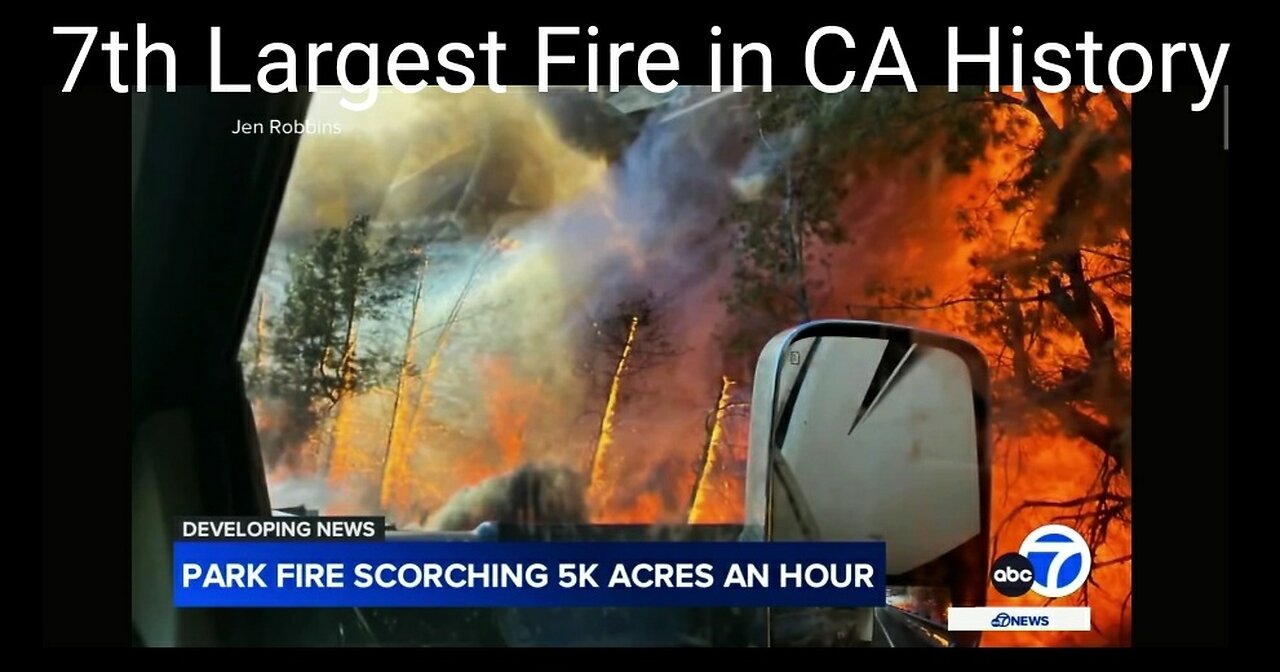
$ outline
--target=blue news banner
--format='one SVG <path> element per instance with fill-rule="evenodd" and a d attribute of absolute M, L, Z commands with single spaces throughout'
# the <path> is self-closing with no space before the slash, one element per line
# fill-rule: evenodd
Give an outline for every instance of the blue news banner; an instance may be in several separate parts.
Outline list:
<path fill-rule="evenodd" d="M 880 542 L 541 542 L 384 540 L 380 527 L 374 539 L 336 540 L 314 531 L 303 535 L 246 535 L 242 525 L 239 534 L 177 534 L 174 546 L 174 604 L 178 607 L 873 607 L 886 605 L 885 546 Z"/>

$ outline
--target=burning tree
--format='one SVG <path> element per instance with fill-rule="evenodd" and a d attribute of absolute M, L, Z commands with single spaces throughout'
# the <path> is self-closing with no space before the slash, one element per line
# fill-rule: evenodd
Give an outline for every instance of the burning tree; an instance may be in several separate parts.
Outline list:
<path fill-rule="evenodd" d="M 970 263 L 975 270 L 966 290 L 934 300 L 937 290 L 929 285 L 906 287 L 873 286 L 874 305 L 849 305 L 850 312 L 897 313 L 957 309 L 968 329 L 999 349 L 989 355 L 998 368 L 997 410 L 1006 430 L 1023 430 L 1049 416 L 1062 431 L 1095 447 L 1104 458 L 1094 491 L 1065 501 L 1024 501 L 1009 516 L 1027 508 L 1058 508 L 1075 511 L 1061 516 L 1083 524 L 1094 547 L 1104 542 L 1111 522 L 1128 522 L 1127 477 L 1131 464 L 1131 401 L 1128 328 L 1116 313 L 1126 314 L 1131 304 L 1131 237 L 1129 159 L 1129 109 L 1118 91 L 1100 95 L 1078 88 L 1047 102 L 1033 90 L 1022 96 L 976 90 L 928 111 L 935 121 L 912 129 L 911 142 L 921 142 L 921 133 L 939 132 L 934 123 L 967 130 L 952 146 L 953 170 L 967 171 L 972 163 L 995 153 L 1001 155 L 1001 171 L 983 180 L 955 214 L 964 238 L 975 243 Z"/>
<path fill-rule="evenodd" d="M 423 259 L 411 301 L 409 321 L 405 331 L 402 359 L 395 380 L 393 401 L 383 459 L 383 468 L 379 491 L 379 503 L 385 509 L 396 494 L 396 473 L 407 468 L 407 451 L 402 446 L 402 437 L 406 431 L 406 417 L 409 411 L 408 388 L 409 382 L 417 373 L 415 344 L 429 260 Z"/>
<path fill-rule="evenodd" d="M 311 436 L 322 418 L 347 397 L 372 386 L 383 384 L 397 372 L 395 354 L 359 346 L 359 326 L 362 319 L 380 319 L 388 306 L 402 296 L 405 277 L 412 277 L 415 253 L 395 238 L 376 245 L 371 241 L 369 217 L 353 218 L 346 226 L 317 233 L 312 241 L 290 259 L 289 280 L 279 319 L 270 323 L 269 347 L 273 366 L 263 378 L 266 395 L 285 404 L 283 446 L 296 446 Z"/>
<path fill-rule="evenodd" d="M 1078 88 L 1056 96 L 971 89 L 953 93 L 930 89 L 914 94 L 890 90 L 828 97 L 801 88 L 759 99 L 762 139 L 794 125 L 805 129 L 809 143 L 822 141 L 796 168 L 787 163 L 774 173 L 761 198 L 737 213 L 743 230 L 742 270 L 735 298 L 742 312 L 777 315 L 785 320 L 829 316 L 906 321 L 961 333 L 985 348 L 995 379 L 997 438 L 1066 436 L 1092 448 L 1100 466 L 1087 489 L 1068 496 L 1048 496 L 1032 482 L 1016 487 L 1023 497 L 992 523 L 996 542 L 1008 523 L 1027 510 L 1047 511 L 1043 518 L 1074 523 L 1097 550 L 1106 545 L 1109 533 L 1130 523 L 1131 415 L 1129 310 L 1131 305 L 1130 114 L 1126 98 L 1112 89 L 1096 94 Z M 813 257 L 832 254 L 840 260 L 833 282 L 815 275 Z M 1062 443 L 1036 440 L 1012 443 L 1025 451 L 1058 451 Z M 939 259 L 958 256 L 966 270 L 954 278 L 937 268 Z M 898 229 L 869 242 L 868 219 L 883 228 L 886 219 Z M 1094 567 L 1128 562 L 1127 550 L 1096 558 Z M 943 204 L 946 212 L 912 208 L 912 200 Z M 930 223 L 949 219 L 947 231 Z"/>
<path fill-rule="evenodd" d="M 446 254 L 437 254 L 438 260 L 424 260 L 417 273 L 417 279 L 409 306 L 407 322 L 402 329 L 401 362 L 395 384 L 390 417 L 381 454 L 379 507 L 387 514 L 412 519 L 421 505 L 423 479 L 414 467 L 414 462 L 446 428 L 432 421 L 431 412 L 447 350 L 455 339 L 460 324 L 467 319 L 502 307 L 489 305 L 464 309 L 481 269 L 498 252 L 492 239 L 459 260 Z M 462 285 L 447 304 L 444 314 L 436 325 L 426 324 L 424 306 L 431 286 L 429 266 L 445 271 L 436 278 L 446 277 L 451 271 L 462 276 Z M 434 233 L 428 244 L 436 239 Z"/>
<path fill-rule="evenodd" d="M 259 291 L 252 318 L 252 337 L 247 332 L 241 349 L 240 360 L 246 368 L 245 379 L 246 389 L 253 394 L 261 391 L 265 384 L 266 355 L 269 347 L 268 336 L 268 299 L 265 291 Z"/>
<path fill-rule="evenodd" d="M 607 388 L 613 376 L 619 355 L 630 340 L 631 349 L 627 362 L 627 372 L 640 372 L 681 354 L 681 350 L 673 344 L 663 316 L 670 303 L 670 297 L 659 297 L 649 291 L 634 298 L 622 300 L 601 311 L 588 315 L 591 323 L 590 351 L 580 364 L 582 372 L 594 382 L 593 387 L 600 389 Z"/>
<path fill-rule="evenodd" d="M 718 454 L 722 451 L 726 439 L 725 423 L 726 417 L 734 405 L 731 394 L 734 381 L 727 376 L 723 376 L 721 386 L 714 405 L 708 414 L 706 436 L 695 467 L 696 474 L 693 487 L 690 492 L 686 513 L 686 519 L 690 524 L 702 520 L 709 480 L 714 472 Z"/>
<path fill-rule="evenodd" d="M 603 314 L 590 316 L 592 332 L 589 342 L 590 347 L 579 368 L 588 381 L 589 397 L 603 399 L 599 406 L 588 404 L 584 411 L 599 422 L 587 464 L 589 483 L 598 493 L 610 448 L 613 443 L 618 409 L 624 398 L 635 398 L 635 389 L 629 390 L 624 395 L 624 383 L 634 383 L 637 375 L 679 354 L 679 350 L 672 345 L 661 316 L 666 302 L 650 292 L 614 304 Z"/>

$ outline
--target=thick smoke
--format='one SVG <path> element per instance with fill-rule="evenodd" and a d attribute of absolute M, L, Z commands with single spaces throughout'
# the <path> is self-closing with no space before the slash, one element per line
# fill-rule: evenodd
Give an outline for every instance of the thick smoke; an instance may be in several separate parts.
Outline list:
<path fill-rule="evenodd" d="M 657 108 L 638 127 L 638 134 L 614 162 L 572 144 L 543 98 L 529 91 L 512 93 L 389 97 L 363 116 L 346 114 L 342 136 L 308 136 L 302 144 L 278 227 L 276 248 L 288 248 L 307 231 L 340 225 L 357 215 L 370 214 L 381 231 L 453 227 L 425 246 L 429 262 L 413 346 L 413 374 L 400 395 L 409 408 L 393 441 L 407 451 L 410 510 L 392 513 L 410 522 L 439 509 L 451 494 L 534 459 L 585 473 L 599 438 L 609 380 L 623 349 L 612 326 L 637 317 L 636 344 L 621 381 L 611 447 L 603 462 L 608 486 L 604 504 L 616 510 L 644 505 L 649 517 L 683 517 L 725 368 L 717 336 L 731 263 L 731 233 L 718 223 L 732 195 L 731 181 L 752 144 L 754 120 L 744 117 L 734 96 L 720 96 L 683 114 Z M 356 454 L 344 490 L 379 490 L 395 390 L 376 390 L 349 402 L 355 410 L 345 442 L 332 449 Z M 362 348 L 402 349 L 411 307 L 407 300 L 400 315 L 360 326 Z M 264 279 L 264 287 L 282 291 L 288 280 L 279 268 Z M 332 114 L 327 98 L 314 102 L 313 119 Z"/>
<path fill-rule="evenodd" d="M 722 366 L 715 334 L 720 316 L 718 300 L 728 268 L 728 237 L 716 224 L 729 198 L 728 181 L 736 168 L 738 135 L 724 106 L 707 106 L 704 112 L 665 122 L 653 116 L 621 159 L 600 182 L 578 198 L 515 227 L 508 233 L 515 250 L 500 256 L 468 299 L 475 306 L 501 306 L 484 320 L 466 323 L 469 346 L 462 334 L 448 358 L 475 361 L 500 355 L 514 367 L 518 378 L 537 381 L 537 399 L 513 402 L 535 404 L 543 422 L 525 437 L 527 452 L 584 470 L 596 442 L 607 390 L 581 374 L 580 362 L 590 361 L 606 374 L 622 353 L 617 341 L 597 340 L 601 319 L 629 317 L 613 314 L 628 304 L 655 296 L 650 312 L 636 329 L 636 344 L 621 383 L 613 443 L 605 461 L 606 478 L 618 484 L 611 502 L 624 508 L 646 493 L 661 497 L 663 510 L 675 512 L 692 485 L 693 463 L 705 438 L 705 417 L 716 401 Z M 510 391 L 509 381 L 499 381 L 498 389 L 484 389 L 489 380 L 463 383 L 469 390 L 490 398 Z M 670 346 L 659 353 L 653 342 L 660 337 Z"/>

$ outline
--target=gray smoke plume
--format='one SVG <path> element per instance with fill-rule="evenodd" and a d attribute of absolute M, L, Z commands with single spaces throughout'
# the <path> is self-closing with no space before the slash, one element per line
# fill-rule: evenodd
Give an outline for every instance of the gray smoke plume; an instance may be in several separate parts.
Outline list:
<path fill-rule="evenodd" d="M 415 375 L 406 389 L 412 472 L 423 510 L 438 510 L 449 496 L 487 476 L 513 471 L 533 459 L 583 472 L 599 436 L 608 380 L 621 354 L 621 341 L 607 339 L 608 322 L 646 315 L 636 331 L 634 355 L 621 386 L 608 469 L 619 507 L 647 492 L 673 514 L 688 498 L 724 367 L 717 329 L 724 317 L 722 297 L 733 261 L 733 233 L 719 222 L 734 195 L 733 179 L 759 140 L 755 123 L 736 96 L 684 89 L 663 107 L 652 107 L 634 129 L 603 133 L 607 141 L 636 136 L 611 164 L 569 141 L 560 108 L 534 92 L 513 90 L 508 93 L 384 98 L 363 117 L 347 115 L 343 135 L 306 137 L 299 151 L 273 249 L 285 248 L 307 231 L 341 225 L 358 214 L 371 214 L 381 231 L 446 231 L 425 246 L 430 261 L 413 342 Z M 390 422 L 390 390 L 360 399 L 361 429 L 353 447 L 371 467 L 357 477 L 376 490 Z M 402 349 L 410 306 L 406 301 L 401 316 L 360 326 L 361 348 Z M 277 270 L 264 276 L 263 287 L 281 288 L 289 281 Z M 313 117 L 332 114 L 319 99 Z"/>

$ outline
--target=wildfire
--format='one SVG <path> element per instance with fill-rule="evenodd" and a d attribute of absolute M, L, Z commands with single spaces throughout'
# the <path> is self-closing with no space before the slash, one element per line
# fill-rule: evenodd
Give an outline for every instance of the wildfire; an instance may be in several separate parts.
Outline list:
<path fill-rule="evenodd" d="M 632 503 L 626 506 L 613 505 L 597 517 L 601 523 L 619 524 L 652 524 L 663 521 L 665 517 L 665 508 L 662 497 L 655 491 L 647 491 L 638 494 Z"/>
<path fill-rule="evenodd" d="M 1073 526 L 1088 538 L 1084 523 L 1074 519 L 1085 507 L 1025 507 L 1027 502 L 1070 502 L 1092 491 L 1102 466 L 1098 451 L 1082 442 L 1051 431 L 1035 435 L 1002 441 L 996 445 L 993 470 L 992 530 L 996 554 L 1015 551 L 1025 536 L 1040 525 L 1055 522 Z M 1113 644 L 1128 637 L 1131 616 L 1128 593 L 1131 582 L 1131 567 L 1126 563 L 1117 561 L 1131 554 L 1131 531 L 1126 526 L 1114 525 L 1109 529 L 1106 539 L 1095 548 L 1090 582 L 1087 586 L 1094 632 L 1002 632 L 984 634 L 983 643 L 988 646 L 1093 646 Z M 987 596 L 990 604 L 1044 605 L 1048 601 L 1031 593 L 1015 600 L 1000 595 L 992 589 Z M 1074 605 L 1077 597 L 1051 601 L 1055 605 Z M 1119 493 L 1129 494 L 1126 486 Z"/>
<path fill-rule="evenodd" d="M 379 500 L 385 510 L 403 512 L 411 505 L 411 494 L 406 482 L 407 478 L 400 476 L 410 470 L 409 459 L 413 446 L 405 440 L 408 409 L 407 401 L 410 370 L 416 355 L 415 334 L 420 313 L 421 301 L 429 261 L 424 259 L 415 291 L 404 347 L 404 354 L 397 380 L 385 455 Z M 420 249 L 413 252 L 420 253 Z"/>
<path fill-rule="evenodd" d="M 258 309 L 255 324 L 255 340 L 253 358 L 253 370 L 255 374 L 260 372 L 263 365 L 267 340 L 266 319 L 267 297 L 265 292 L 260 292 Z"/>
<path fill-rule="evenodd" d="M 689 508 L 688 523 L 695 523 L 702 520 L 706 517 L 706 497 L 704 493 L 709 475 L 713 472 L 717 459 L 717 453 L 724 439 L 724 419 L 728 407 L 730 387 L 734 384 L 728 376 L 724 376 L 714 412 L 714 419 L 711 431 L 709 433 L 699 474 L 695 484 L 693 501 Z"/>
<path fill-rule="evenodd" d="M 425 441 L 431 402 L 433 385 L 437 379 L 440 370 L 443 354 L 448 346 L 453 323 L 445 325 L 438 337 L 419 382 L 419 393 L 413 408 L 411 423 L 411 435 L 410 439 L 415 445 Z"/>
<path fill-rule="evenodd" d="M 611 382 L 609 394 L 601 419 L 599 436 L 589 464 L 590 486 L 594 495 L 602 502 L 608 498 L 602 490 L 605 482 L 604 466 L 608 450 L 614 440 L 614 420 L 618 405 L 622 376 L 626 369 L 639 325 L 639 316 L 632 316 L 627 338 L 621 353 Z"/>
<path fill-rule="evenodd" d="M 499 450 L 496 467 L 498 472 L 509 471 L 516 468 L 526 456 L 524 437 L 529 418 L 538 393 L 536 386 L 528 385 L 512 374 L 510 363 L 498 358 L 489 358 L 484 368 L 489 389 L 486 398 L 489 422 L 493 438 Z"/>
<path fill-rule="evenodd" d="M 869 305 L 829 306 L 829 314 L 867 315 L 956 333 L 976 343 L 988 356 L 1000 409 L 994 419 L 992 529 L 994 533 L 992 557 L 1016 549 L 1028 532 L 1050 521 L 1074 526 L 1088 539 L 1100 513 L 1096 503 L 1128 498 L 1127 475 L 1115 476 L 1116 468 L 1098 447 L 1070 435 L 1060 418 L 1038 406 L 1026 389 L 1032 385 L 1049 388 L 1080 374 L 1091 360 L 1079 332 L 1049 320 L 1054 308 L 1044 297 L 1054 290 L 1045 280 L 1011 280 L 1045 259 L 1071 250 L 1062 242 L 1047 246 L 1045 227 L 1058 214 L 1055 202 L 1091 133 L 1082 131 L 1064 151 L 1056 173 L 1048 176 L 1035 199 L 1014 210 L 990 205 L 1018 179 L 1028 156 L 1017 148 L 1035 147 L 1044 131 L 1025 106 L 1000 106 L 991 114 L 994 127 L 1013 136 L 1012 149 L 991 152 L 966 175 L 947 175 L 944 170 L 921 179 L 904 171 L 875 174 L 853 188 L 841 214 L 861 243 L 841 255 L 838 265 L 850 270 L 838 283 L 846 297 L 871 284 L 932 287 L 931 296 L 885 297 Z M 1095 537 L 1094 569 L 1087 587 L 1095 631 L 1082 633 L 1032 632 L 985 634 L 984 645 L 1111 645 L 1128 641 L 1131 536 L 1126 522 L 1107 526 L 1105 536 Z M 1108 241 L 1096 233 L 1100 225 L 1074 219 L 1068 224 L 1085 232 L 1081 249 L 1082 276 L 1090 278 L 1114 325 L 1117 370 L 1129 374 L 1130 308 L 1115 296 L 1128 296 L 1127 233 L 1122 231 Z M 1057 129 L 1071 113 L 1102 129 L 1116 122 L 1117 115 L 1105 96 L 1094 96 L 1086 109 L 1069 111 L 1062 97 L 1041 95 L 1044 111 Z M 978 304 L 999 307 L 1008 324 L 1041 325 L 1031 334 L 1015 337 L 972 309 Z M 1114 162 L 1094 167 L 1103 178 L 1119 179 L 1131 168 L 1127 152 Z M 906 193 L 934 193 L 938 197 L 910 203 L 901 198 Z M 974 287 L 999 288 L 997 293 L 974 299 Z M 1015 359 L 1021 356 L 1035 368 L 1020 375 Z M 989 604 L 1008 604 L 1012 601 L 991 590 Z M 1082 406 L 1076 411 L 1097 420 L 1097 408 Z M 1030 596 L 1014 602 L 1039 605 L 1045 600 Z M 1104 218 L 1106 214 L 1089 211 L 1084 217 Z M 877 249 L 874 259 L 866 256 L 867 246 Z M 956 212 L 966 215 L 956 227 Z"/>
<path fill-rule="evenodd" d="M 365 396 L 349 396 L 337 404 L 331 440 L 333 446 L 326 481 L 334 496 L 327 504 L 323 512 L 329 515 L 359 514 L 367 505 L 360 484 L 375 483 L 382 470 L 381 453 L 369 449 L 378 438 L 384 438 L 385 425 L 372 420 L 378 416 L 369 411 L 369 403 L 373 400 Z"/>
<path fill-rule="evenodd" d="M 355 423 L 359 422 L 359 415 L 355 408 L 356 400 L 350 393 L 347 385 L 353 372 L 352 365 L 357 344 L 358 325 L 353 321 L 348 330 L 347 347 L 342 360 L 341 369 L 343 388 L 336 403 L 336 416 L 328 465 L 328 475 L 331 483 L 340 484 L 346 480 L 350 471 L 360 462 L 354 445 Z"/>
<path fill-rule="evenodd" d="M 395 339 L 406 317 L 410 324 L 401 374 L 392 387 L 341 395 L 326 422 L 330 435 L 313 437 L 314 446 L 330 445 L 326 481 L 339 494 L 326 506 L 326 513 L 383 511 L 394 520 L 413 522 L 465 486 L 546 456 L 579 463 L 586 448 L 593 521 L 604 523 L 740 523 L 744 506 L 745 414 L 731 413 L 736 385 L 750 389 L 750 380 L 731 381 L 718 349 L 682 356 L 655 372 L 646 366 L 645 352 L 667 325 L 645 317 L 644 341 L 637 341 L 641 317 L 628 307 L 628 333 L 615 362 L 603 410 L 594 416 L 598 397 L 578 375 L 578 336 L 559 333 L 596 294 L 560 275 L 575 260 L 542 230 L 520 233 L 524 251 L 514 237 L 492 233 L 478 259 L 500 266 L 501 286 L 477 272 L 477 261 L 459 298 L 448 306 L 421 309 L 448 313 L 439 334 L 420 348 L 415 345 L 419 307 L 395 316 Z M 1032 383 L 1050 387 L 1073 375 L 1089 357 L 1078 335 L 1051 320 L 1032 337 L 1016 341 L 987 314 L 974 313 L 976 287 L 998 287 L 998 296 L 980 300 L 1031 320 L 1048 319 L 1048 280 L 1026 270 L 1058 251 L 1043 242 L 1064 176 L 1050 176 L 1036 200 L 1009 211 L 992 203 L 1017 173 L 1042 132 L 1022 105 L 992 105 L 991 122 L 1000 133 L 1015 138 L 959 175 L 947 166 L 937 145 L 937 160 L 923 172 L 887 158 L 849 177 L 836 221 L 856 244 L 832 247 L 828 299 L 815 299 L 814 318 L 873 317 L 956 333 L 976 343 L 988 356 L 998 396 L 993 466 L 993 556 L 1015 549 L 1025 535 L 1039 525 L 1059 521 L 1087 532 L 1093 508 L 1055 505 L 1099 493 L 1103 480 L 1123 481 L 1097 447 L 1070 435 L 1060 419 L 1031 403 L 1015 373 L 1011 345 L 1020 345 L 1035 362 Z M 1125 640 L 1129 621 L 1129 528 L 1116 524 L 1097 544 L 1090 594 L 1095 633 L 989 633 L 988 645 L 1109 644 Z M 554 169 L 523 171 L 518 183 L 531 203 L 549 188 L 554 203 L 568 203 L 594 191 L 605 166 L 568 149 L 538 122 L 532 146 Z M 604 249 L 636 276 L 657 265 L 628 210 L 625 227 L 607 197 L 576 214 L 596 223 Z M 1127 291 L 1127 234 L 1107 239 L 1092 232 L 1081 244 L 1083 272 L 1099 286 Z M 1087 111 L 1069 110 L 1060 97 L 1042 96 L 1045 113 L 1059 125 L 1069 115 L 1092 114 L 1097 125 L 1118 123 L 1106 96 L 1094 96 Z M 1129 306 L 1099 292 L 1115 322 L 1118 370 L 1129 376 Z M 486 324 L 459 316 L 474 279 L 478 304 L 504 305 L 501 316 Z M 656 380 L 663 394 L 692 411 L 680 419 L 643 400 L 645 383 Z M 1095 167 L 1107 179 L 1127 178 L 1132 160 L 1126 153 Z M 871 285 L 929 287 L 932 292 L 867 297 Z M 446 152 L 416 148 L 411 172 L 432 166 Z M 704 415 L 718 376 L 720 384 L 709 428 Z M 1109 482 L 1107 494 L 1128 498 L 1128 483 Z M 343 358 L 344 376 L 356 343 L 353 326 Z M 256 331 L 262 340 L 264 295 Z M 991 605 L 1011 602 L 992 592 Z M 449 153 L 467 143 L 449 139 Z M 957 211 L 978 213 L 957 223 Z"/>

